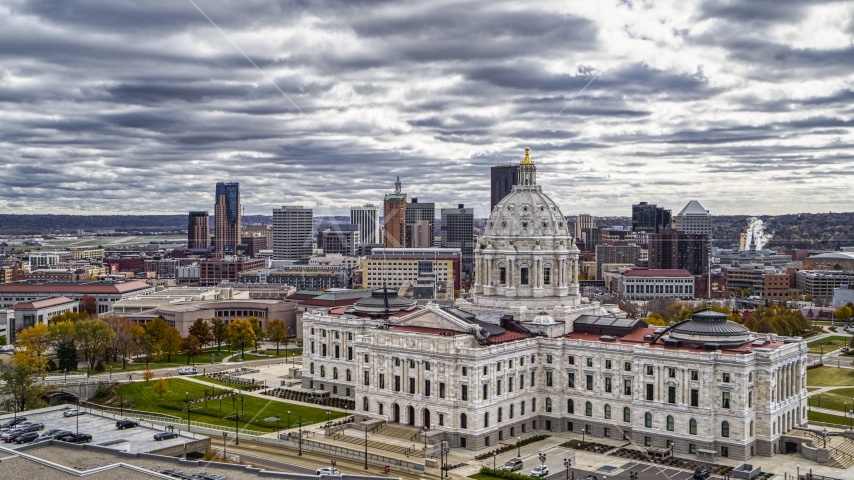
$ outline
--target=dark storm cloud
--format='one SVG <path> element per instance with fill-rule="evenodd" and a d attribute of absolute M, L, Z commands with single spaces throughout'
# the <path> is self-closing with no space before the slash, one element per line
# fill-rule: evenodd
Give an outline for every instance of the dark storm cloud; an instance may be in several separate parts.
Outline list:
<path fill-rule="evenodd" d="M 667 196 L 677 203 L 696 193 L 694 182 L 718 181 L 723 191 L 706 208 L 743 213 L 745 204 L 762 211 L 817 210 L 843 202 L 839 188 L 827 188 L 824 196 L 802 195 L 811 205 L 787 208 L 774 194 L 747 199 L 738 195 L 766 189 L 740 188 L 744 173 L 762 173 L 770 191 L 805 175 L 830 185 L 854 171 L 851 72 L 854 56 L 851 44 L 829 46 L 784 40 L 770 33 L 779 25 L 797 25 L 816 8 L 844 8 L 843 2 L 704 2 L 697 10 L 676 12 L 659 5 L 603 4 L 592 10 L 582 3 L 557 8 L 532 2 L 475 1 L 463 3 L 274 0 L 194 1 L 275 82 L 275 87 L 187 1 L 7 0 L 0 20 L 0 210 L 181 213 L 193 209 L 210 210 L 215 181 L 239 181 L 247 213 L 266 213 L 279 204 L 314 204 L 318 214 L 343 214 L 349 205 L 380 202 L 399 174 L 408 194 L 441 207 L 465 203 L 486 216 L 489 166 L 520 161 L 527 146 L 541 170 L 539 180 L 561 205 L 598 214 L 625 214 L 627 185 L 635 198 Z M 852 21 L 840 27 L 851 35 Z"/>

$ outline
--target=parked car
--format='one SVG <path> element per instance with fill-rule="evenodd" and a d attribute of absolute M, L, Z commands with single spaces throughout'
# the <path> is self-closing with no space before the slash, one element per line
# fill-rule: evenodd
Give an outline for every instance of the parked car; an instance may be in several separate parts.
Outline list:
<path fill-rule="evenodd" d="M 30 432 L 35 432 L 41 430 L 43 430 L 45 427 L 43 423 L 34 422 L 26 425 L 27 426 L 22 427 L 25 431 Z"/>
<path fill-rule="evenodd" d="M 123 420 L 119 420 L 116 422 L 116 426 L 118 429 L 133 428 L 139 426 L 138 422 L 131 420 L 125 419 Z"/>
<path fill-rule="evenodd" d="M 534 468 L 531 472 L 530 476 L 537 478 L 542 477 L 547 477 L 549 474 L 549 470 L 547 466 L 543 465 Z"/>
<path fill-rule="evenodd" d="M 81 410 L 75 409 L 69 409 L 71 410 L 67 410 L 63 413 L 64 417 L 71 417 L 81 415 L 83 415 L 85 412 Z"/>
<path fill-rule="evenodd" d="M 91 442 L 92 436 L 88 434 L 82 433 L 72 433 L 58 438 L 58 440 L 70 443 L 82 443 L 87 442 L 85 443 Z"/>
<path fill-rule="evenodd" d="M 598 480 L 596 476 L 592 474 L 586 476 L 581 480 Z"/>
<path fill-rule="evenodd" d="M 506 462 L 501 468 L 502 470 L 507 471 L 512 471 L 521 470 L 523 467 L 523 461 L 517 457 Z"/>
<path fill-rule="evenodd" d="M 31 433 L 24 430 L 18 430 L 13 433 L 4 439 L 6 443 L 10 443 L 14 442 L 17 438 L 25 434 L 29 433 Z"/>
<path fill-rule="evenodd" d="M 320 469 L 316 470 L 316 475 L 330 475 L 339 476 L 341 475 L 339 471 L 335 468 L 333 467 L 325 467 Z"/>
<path fill-rule="evenodd" d="M 27 417 L 21 416 L 18 417 L 10 420 L 6 422 L 1 425 L 3 428 L 9 428 L 18 425 L 27 421 Z"/>
<path fill-rule="evenodd" d="M 178 433 L 172 432 L 160 432 L 154 435 L 154 440 L 158 441 L 175 438 L 179 437 Z"/>
<path fill-rule="evenodd" d="M 693 475 L 693 478 L 699 480 L 703 480 L 708 479 L 711 475 L 710 471 L 707 469 L 696 469 Z"/>
<path fill-rule="evenodd" d="M 15 438 L 15 443 L 18 444 L 29 443 L 39 438 L 39 434 L 35 432 L 27 432 Z"/>
<path fill-rule="evenodd" d="M 0 439 L 7 441 L 10 436 L 16 435 L 20 433 L 25 433 L 23 429 L 19 428 L 14 428 L 7 432 L 0 435 Z"/>
<path fill-rule="evenodd" d="M 53 436 L 58 433 L 63 432 L 63 430 L 59 429 L 49 429 L 41 434 L 41 437 L 44 437 Z"/>
<path fill-rule="evenodd" d="M 40 442 L 57 439 L 57 440 L 64 436 L 73 435 L 73 432 L 66 430 L 56 429 L 52 429 L 47 432 L 43 433 L 35 442 Z"/>

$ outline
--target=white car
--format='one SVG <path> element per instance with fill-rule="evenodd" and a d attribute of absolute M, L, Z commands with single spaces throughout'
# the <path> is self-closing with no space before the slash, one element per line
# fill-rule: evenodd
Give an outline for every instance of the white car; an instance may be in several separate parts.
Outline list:
<path fill-rule="evenodd" d="M 316 470 L 316 475 L 325 475 L 340 476 L 341 474 L 336 468 L 332 467 L 326 467 Z"/>
<path fill-rule="evenodd" d="M 181 375 L 196 375 L 197 371 L 195 367 L 193 366 L 182 366 L 178 368 L 178 373 Z"/>
<path fill-rule="evenodd" d="M 71 417 L 85 414 L 85 412 L 81 410 L 75 409 L 70 409 L 72 410 L 67 410 L 63 412 L 64 417 Z"/>
<path fill-rule="evenodd" d="M 534 468 L 531 472 L 530 476 L 537 478 L 540 477 L 545 477 L 549 475 L 549 470 L 547 466 L 543 465 L 542 466 L 538 466 Z"/>

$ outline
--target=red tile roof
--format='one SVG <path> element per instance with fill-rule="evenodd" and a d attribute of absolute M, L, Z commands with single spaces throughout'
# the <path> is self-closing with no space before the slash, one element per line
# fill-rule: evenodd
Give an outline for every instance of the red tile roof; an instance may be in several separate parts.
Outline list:
<path fill-rule="evenodd" d="M 129 282 L 106 283 L 97 282 L 83 283 L 67 283 L 57 282 L 39 283 L 17 282 L 0 284 L 0 293 L 51 293 L 62 294 L 66 293 L 95 294 L 113 294 L 129 292 L 137 290 L 153 288 L 144 282 L 138 281 L 127 281 Z"/>
<path fill-rule="evenodd" d="M 64 297 L 56 297 L 34 302 L 26 302 L 14 304 L 11 308 L 14 309 L 39 309 L 62 304 L 72 302 L 76 304 L 78 302 L 69 298 L 62 296 Z"/>

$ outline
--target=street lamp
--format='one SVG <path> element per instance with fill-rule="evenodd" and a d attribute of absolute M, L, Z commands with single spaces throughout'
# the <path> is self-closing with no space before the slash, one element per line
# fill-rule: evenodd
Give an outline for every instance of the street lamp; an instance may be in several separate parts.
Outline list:
<path fill-rule="evenodd" d="M 287 411 L 288 418 L 287 425 L 288 425 L 287 427 L 288 431 L 291 427 L 290 416 L 291 411 Z"/>
<path fill-rule="evenodd" d="M 299 426 L 298 447 L 298 456 L 301 456 L 302 452 L 302 446 L 301 425 L 302 425 L 301 418 L 301 414 L 299 417 L 299 423 L 298 428 Z M 366 443 L 366 452 L 367 450 L 367 441 Z M 366 463 L 367 461 L 367 455 L 366 457 Z"/>
<path fill-rule="evenodd" d="M 239 445 L 239 422 L 238 424 L 239 416 L 238 412 L 236 409 L 235 404 L 236 396 L 232 394 L 233 409 L 233 413 L 235 417 L 235 427 L 236 441 L 236 445 Z"/>
<path fill-rule="evenodd" d="M 368 468 L 368 428 L 366 425 L 365 430 L 365 458 L 364 469 L 367 470 Z"/>
<path fill-rule="evenodd" d="M 279 434 L 279 425 L 280 415 L 278 414 L 276 414 L 276 428 L 277 438 Z"/>
<path fill-rule="evenodd" d="M 330 410 L 328 409 L 326 410 L 327 420 L 327 425 L 329 422 Z"/>
<path fill-rule="evenodd" d="M 424 434 L 424 441 L 425 457 L 426 455 L 427 437 L 428 426 L 427 428 L 426 424 L 423 428 Z"/>
<path fill-rule="evenodd" d="M 123 395 L 120 395 L 120 416 L 123 416 Z"/>
<path fill-rule="evenodd" d="M 799 469 L 800 465 L 798 464 L 796 464 L 797 472 L 797 480 L 800 480 Z"/>
<path fill-rule="evenodd" d="M 112 366 L 109 367 L 110 373 L 110 381 L 112 378 Z"/>
<path fill-rule="evenodd" d="M 79 409 L 80 409 L 79 397 L 77 397 L 77 415 L 75 415 L 76 419 L 76 425 L 77 437 L 79 437 L 79 421 L 80 413 Z"/>
<path fill-rule="evenodd" d="M 496 461 L 497 453 L 495 452 L 493 452 L 493 470 L 497 469 L 496 468 Z"/>
<path fill-rule="evenodd" d="M 565 476 L 566 480 L 570 479 L 569 478 L 569 468 L 570 470 L 572 464 L 572 460 L 568 458 L 564 458 L 565 474 Z"/>
<path fill-rule="evenodd" d="M 223 459 L 224 461 L 227 459 L 226 452 L 226 441 L 228 434 L 227 432 L 222 432 L 223 438 Z"/>
<path fill-rule="evenodd" d="M 521 458 L 521 444 L 520 446 L 521 440 L 521 436 L 518 436 L 517 439 L 517 457 Z"/>

